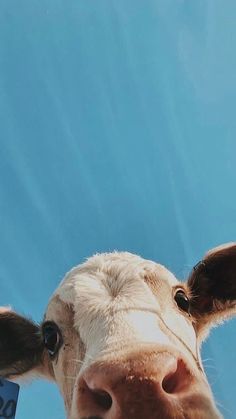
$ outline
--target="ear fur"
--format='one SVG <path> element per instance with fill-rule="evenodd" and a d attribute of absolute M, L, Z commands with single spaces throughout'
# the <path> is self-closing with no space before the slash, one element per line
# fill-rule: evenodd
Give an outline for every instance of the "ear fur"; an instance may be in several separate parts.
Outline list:
<path fill-rule="evenodd" d="M 0 308 L 0 375 L 4 377 L 17 376 L 21 375 L 33 369 L 41 364 L 44 350 L 43 343 L 40 331 L 40 326 L 8 309 Z"/>
<path fill-rule="evenodd" d="M 191 306 L 192 315 L 197 319 L 198 328 L 212 324 L 221 322 L 226 318 L 233 316 L 236 312 L 236 243 L 229 243 L 215 248 L 208 252 L 201 262 L 196 265 L 190 275 L 187 284 L 192 295 Z"/>

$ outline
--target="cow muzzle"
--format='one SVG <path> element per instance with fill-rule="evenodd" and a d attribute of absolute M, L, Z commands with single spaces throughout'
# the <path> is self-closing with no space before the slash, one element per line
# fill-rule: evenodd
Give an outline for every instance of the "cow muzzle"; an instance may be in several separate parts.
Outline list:
<path fill-rule="evenodd" d="M 146 351 L 145 353 L 133 352 L 129 356 L 117 359 L 100 361 L 94 364 L 85 371 L 78 381 L 77 405 L 80 419 L 154 419 L 177 418 L 219 418 L 215 410 L 211 407 L 210 398 L 205 396 L 209 390 L 206 384 L 199 392 L 199 384 L 196 374 L 192 373 L 185 360 L 181 356 L 164 351 L 160 353 Z M 205 413 L 201 416 L 197 416 L 191 413 L 196 402 L 196 409 L 199 410 L 199 401 Z"/>

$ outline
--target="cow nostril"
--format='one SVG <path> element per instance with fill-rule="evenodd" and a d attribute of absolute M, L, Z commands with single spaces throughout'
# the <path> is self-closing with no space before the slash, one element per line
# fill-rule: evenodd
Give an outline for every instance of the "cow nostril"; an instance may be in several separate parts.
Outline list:
<path fill-rule="evenodd" d="M 165 392 L 170 394 L 175 393 L 175 392 L 177 385 L 177 380 L 175 374 L 171 373 L 164 378 L 164 379 L 162 383 L 162 387 Z"/>
<path fill-rule="evenodd" d="M 108 410 L 111 408 L 112 404 L 112 398 L 110 395 L 110 394 L 103 390 L 93 390 L 92 393 L 94 402 L 95 402 L 97 406 L 104 409 L 104 410 Z"/>
<path fill-rule="evenodd" d="M 178 360 L 177 364 L 176 369 L 165 376 L 162 382 L 162 387 L 165 392 L 169 394 L 174 394 L 179 392 L 188 386 L 190 379 L 190 373 L 187 369 L 184 362 L 182 360 Z"/>

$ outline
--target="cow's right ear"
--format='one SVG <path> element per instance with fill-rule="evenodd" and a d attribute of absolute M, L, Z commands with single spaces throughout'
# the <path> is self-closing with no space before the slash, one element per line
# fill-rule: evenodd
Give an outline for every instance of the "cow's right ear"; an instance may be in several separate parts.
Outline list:
<path fill-rule="evenodd" d="M 20 377 L 29 372 L 34 374 L 44 375 L 44 368 L 46 373 L 45 375 L 48 376 L 48 369 L 45 362 L 44 346 L 40 326 L 28 319 L 6 308 L 0 308 L 0 376 L 7 378 L 11 377 L 16 378 Z"/>
<path fill-rule="evenodd" d="M 191 273 L 187 283 L 191 296 L 191 313 L 195 319 L 195 325 L 198 335 L 204 336 L 209 331 L 210 327 L 219 323 L 226 319 L 236 315 L 236 243 L 227 243 L 210 250 L 201 261 L 196 265 Z"/>

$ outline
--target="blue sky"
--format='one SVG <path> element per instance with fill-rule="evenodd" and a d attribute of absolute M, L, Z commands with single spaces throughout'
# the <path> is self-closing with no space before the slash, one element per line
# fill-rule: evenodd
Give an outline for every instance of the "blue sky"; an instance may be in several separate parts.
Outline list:
<path fill-rule="evenodd" d="M 236 239 L 235 161 L 236 151 L 236 74 L 235 70 L 236 60 L 236 6 L 234 1 L 206 0 L 191 1 L 177 0 L 103 0 L 95 1 L 73 0 L 69 2 L 62 0 L 2 0 L 0 6 L 0 259 L 1 305 L 8 304 L 37 320 L 41 319 L 49 297 L 67 270 L 94 253 L 116 249 L 134 252 L 167 265 L 180 278 L 184 278 L 206 250 L 220 243 Z M 210 381 L 225 418 L 236 418 L 235 385 L 235 319 L 212 333 L 202 351 Z M 56 388 L 50 383 L 36 382 L 20 391 L 17 419 L 64 419 L 63 404 Z"/>

